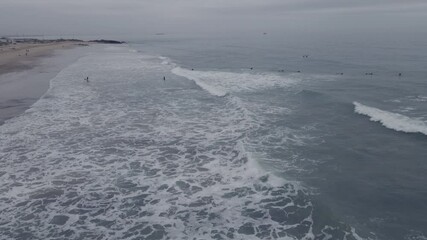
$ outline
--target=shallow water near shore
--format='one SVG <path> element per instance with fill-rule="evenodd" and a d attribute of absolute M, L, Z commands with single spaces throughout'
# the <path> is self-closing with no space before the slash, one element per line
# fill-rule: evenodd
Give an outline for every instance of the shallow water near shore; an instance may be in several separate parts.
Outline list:
<path fill-rule="evenodd" d="M 82 48 L 73 48 L 75 49 L 56 50 L 45 56 L 40 56 L 32 58 L 24 64 L 11 64 L 16 65 L 16 69 L 12 68 L 13 71 L 6 73 L 0 75 L 0 125 L 9 119 L 21 114 L 40 98 L 48 90 L 50 81 L 57 74 L 64 68 L 74 62 L 80 57 L 85 55 L 86 49 Z"/>
<path fill-rule="evenodd" d="M 103 239 L 304 239 L 426 239 L 427 189 L 425 185 L 427 167 L 426 137 L 425 70 L 414 67 L 424 65 L 427 55 L 416 52 L 417 63 L 398 62 L 363 65 L 364 59 L 344 61 L 339 54 L 326 57 L 321 52 L 311 51 L 308 59 L 300 57 L 308 53 L 260 39 L 247 42 L 224 40 L 212 42 L 205 39 L 178 39 L 161 37 L 136 41 L 129 46 L 107 46 L 96 49 L 64 69 L 52 79 L 49 91 L 25 113 L 0 126 L 0 180 L 3 184 L 0 191 L 0 233 L 2 238 L 31 239 L 61 238 L 78 239 L 96 238 Z M 400 66 L 405 75 L 400 78 L 391 66 Z M 345 50 L 357 56 L 358 48 Z M 372 77 L 364 74 L 372 69 L 376 70 Z M 87 76 L 91 77 L 89 83 L 82 80 Z"/>

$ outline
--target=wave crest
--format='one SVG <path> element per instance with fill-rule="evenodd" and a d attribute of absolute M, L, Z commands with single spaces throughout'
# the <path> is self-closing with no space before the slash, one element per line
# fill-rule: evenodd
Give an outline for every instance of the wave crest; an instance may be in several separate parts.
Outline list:
<path fill-rule="evenodd" d="M 379 122 L 385 127 L 396 131 L 408 133 L 419 133 L 427 135 L 427 124 L 423 121 L 405 116 L 401 114 L 386 111 L 382 110 L 372 107 L 366 106 L 357 102 L 353 102 L 355 109 L 354 111 L 359 114 L 369 116 L 370 120 L 375 122 Z"/>
<path fill-rule="evenodd" d="M 256 74 L 248 73 L 220 72 L 222 71 L 196 71 L 178 67 L 171 70 L 176 75 L 181 76 L 194 81 L 200 87 L 215 96 L 224 96 L 228 93 L 246 91 L 250 91 L 274 87 L 285 87 L 296 83 L 298 80 L 293 78 L 285 77 L 273 74 L 261 73 Z"/>

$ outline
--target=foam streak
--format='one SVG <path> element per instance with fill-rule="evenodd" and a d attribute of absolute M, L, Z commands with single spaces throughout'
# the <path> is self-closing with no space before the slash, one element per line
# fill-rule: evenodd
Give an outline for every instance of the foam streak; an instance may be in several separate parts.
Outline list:
<path fill-rule="evenodd" d="M 228 93 L 257 90 L 275 87 L 287 87 L 299 81 L 293 78 L 280 76 L 275 74 L 263 73 L 254 74 L 246 73 L 225 72 L 217 71 L 194 71 L 178 67 L 173 69 L 172 68 L 172 73 L 194 81 L 199 86 L 214 96 L 224 96 Z"/>
<path fill-rule="evenodd" d="M 353 102 L 355 108 L 355 112 L 370 117 L 370 121 L 379 122 L 385 127 L 396 131 L 408 133 L 421 133 L 427 136 L 427 127 L 426 123 L 420 120 L 415 119 L 396 113 L 386 111 L 364 105 L 357 102 Z"/>

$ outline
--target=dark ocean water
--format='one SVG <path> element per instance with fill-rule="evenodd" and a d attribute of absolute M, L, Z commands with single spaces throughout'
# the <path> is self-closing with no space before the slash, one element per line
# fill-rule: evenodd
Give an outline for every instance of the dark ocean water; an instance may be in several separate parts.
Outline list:
<path fill-rule="evenodd" d="M 0 127 L 0 195 L 0 239 L 34 239 L 58 238 L 81 239 L 408 239 L 426 239 L 427 233 L 427 95 L 427 53 L 425 46 L 414 41 L 406 44 L 400 42 L 326 41 L 307 39 L 290 39 L 267 35 L 233 38 L 187 38 L 164 35 L 136 40 L 125 46 L 92 46 L 86 55 L 64 69 L 52 80 L 50 90 L 24 114 L 8 121 Z M 90 83 L 82 81 L 90 75 Z"/>
<path fill-rule="evenodd" d="M 297 81 L 291 86 L 283 86 L 279 83 L 270 83 L 267 77 L 253 81 L 252 77 L 237 80 L 230 88 L 225 90 L 229 96 L 236 96 L 245 104 L 245 108 L 257 117 L 262 118 L 262 128 L 250 133 L 248 139 L 262 167 L 288 180 L 297 180 L 310 190 L 310 198 L 314 205 L 314 224 L 324 221 L 323 217 L 336 220 L 354 226 L 368 238 L 391 239 L 426 239 L 427 223 L 424 216 L 427 212 L 427 98 L 427 54 L 425 46 L 420 42 L 348 41 L 295 41 L 267 36 L 255 36 L 250 38 L 221 40 L 193 39 L 147 39 L 135 45 L 143 52 L 160 53 L 171 58 L 177 65 L 187 69 L 195 68 L 197 73 L 186 71 L 181 75 L 216 87 L 233 79 L 222 76 L 216 72 L 242 72 L 257 75 L 274 75 Z M 220 85 L 210 79 L 219 79 Z"/>

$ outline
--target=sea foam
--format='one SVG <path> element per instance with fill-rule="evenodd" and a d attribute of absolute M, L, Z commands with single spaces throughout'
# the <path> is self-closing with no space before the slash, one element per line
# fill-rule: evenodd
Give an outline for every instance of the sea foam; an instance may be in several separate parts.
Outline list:
<path fill-rule="evenodd" d="M 9 239 L 18 239 L 27 236 L 37 239 L 60 238 L 81 239 L 101 238 L 105 236 L 116 239 L 132 239 L 139 237 L 146 239 L 215 239 L 224 238 L 247 239 L 263 238 L 267 239 L 282 238 L 297 239 L 312 236 L 312 205 L 309 198 L 294 184 L 279 178 L 263 170 L 252 153 L 246 149 L 247 134 L 259 125 L 237 97 L 219 98 L 209 103 L 203 103 L 196 97 L 202 94 L 191 89 L 179 91 L 164 91 L 162 81 L 152 80 L 170 70 L 170 66 L 161 64 L 158 60 L 119 48 L 108 48 L 82 58 L 61 71 L 51 82 L 51 86 L 47 94 L 23 114 L 0 127 L 0 195 L 0 234 Z M 201 78 L 210 75 L 199 71 Z M 85 76 L 90 76 L 90 83 L 83 80 Z M 24 227 L 38 231 L 20 230 Z M 213 76 L 225 76 L 214 72 Z"/>
<path fill-rule="evenodd" d="M 230 93 L 245 91 L 250 91 L 275 87 L 284 87 L 292 85 L 298 82 L 299 80 L 295 78 L 288 77 L 267 73 L 241 73 L 217 71 L 199 71 L 191 70 L 179 67 L 172 69 L 172 73 L 194 81 L 200 87 L 215 96 L 224 96 Z"/>
<path fill-rule="evenodd" d="M 357 102 L 353 102 L 355 108 L 355 112 L 370 117 L 370 121 L 379 122 L 387 128 L 402 132 L 409 133 L 421 133 L 427 136 L 427 125 L 424 121 L 408 117 L 401 114 L 386 111 L 372 107 L 366 106 Z"/>
<path fill-rule="evenodd" d="M 251 110 L 245 101 L 236 96 L 205 101 L 205 94 L 192 88 L 184 88 L 173 80 L 164 82 L 158 78 L 171 70 L 171 64 L 162 64 L 158 59 L 119 47 L 110 47 L 84 57 L 61 71 L 51 82 L 50 88 L 44 97 L 23 114 L 0 126 L 0 235 L 0 239 L 50 239 L 55 238 L 78 239 L 311 239 L 325 239 L 328 231 L 338 231 L 321 221 L 316 222 L 313 217 L 314 207 L 310 198 L 300 185 L 275 176 L 261 167 L 258 149 L 248 136 L 257 134 L 264 123 L 264 119 Z M 270 82 L 287 82 L 284 78 L 261 75 L 212 72 L 195 72 L 208 86 L 221 87 L 227 91 L 239 91 L 253 85 L 244 83 L 251 80 L 260 87 L 274 85 Z M 210 76 L 218 86 L 208 82 Z M 90 82 L 83 81 L 85 76 L 90 76 Z M 350 234 L 343 230 L 341 236 Z M 175 88 L 181 91 L 168 91 Z"/>

